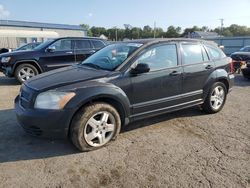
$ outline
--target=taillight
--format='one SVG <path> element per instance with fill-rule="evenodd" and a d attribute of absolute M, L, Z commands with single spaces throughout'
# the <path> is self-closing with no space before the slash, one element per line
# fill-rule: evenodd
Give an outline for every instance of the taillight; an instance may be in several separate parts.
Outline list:
<path fill-rule="evenodd" d="M 234 73 L 234 61 L 232 59 L 231 57 L 229 62 L 230 64 L 230 73 Z"/>

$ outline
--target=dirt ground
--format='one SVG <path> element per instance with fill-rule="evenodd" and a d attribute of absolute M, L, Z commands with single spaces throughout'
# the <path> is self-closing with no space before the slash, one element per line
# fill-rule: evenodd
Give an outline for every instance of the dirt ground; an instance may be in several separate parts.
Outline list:
<path fill-rule="evenodd" d="M 13 107 L 13 100 L 18 93 L 20 86 L 12 79 L 6 78 L 0 73 L 0 187 L 21 187 L 25 188 L 32 187 L 95 187 L 185 187 L 250 187 L 250 80 L 246 80 L 240 75 L 236 76 L 234 89 L 228 96 L 226 104 L 221 112 L 213 115 L 208 115 L 200 111 L 198 107 L 167 114 L 131 124 L 118 136 L 117 140 L 106 147 L 93 152 L 79 153 L 68 141 L 60 140 L 48 140 L 31 137 L 24 133 L 17 123 Z"/>

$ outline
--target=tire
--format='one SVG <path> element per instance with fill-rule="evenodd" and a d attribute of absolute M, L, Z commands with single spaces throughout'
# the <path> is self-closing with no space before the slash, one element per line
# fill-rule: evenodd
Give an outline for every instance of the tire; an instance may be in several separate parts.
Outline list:
<path fill-rule="evenodd" d="M 22 84 L 25 81 L 32 77 L 38 75 L 36 74 L 40 74 L 39 73 L 36 67 L 30 64 L 22 64 L 18 66 L 15 70 L 14 75 L 17 80 Z"/>
<path fill-rule="evenodd" d="M 73 144 L 81 151 L 89 151 L 93 150 L 98 149 L 106 145 L 112 140 L 114 140 L 119 133 L 121 128 L 121 121 L 120 116 L 116 109 L 112 106 L 106 103 L 101 103 L 93 103 L 84 107 L 78 111 L 74 117 L 73 116 L 72 122 L 70 128 L 70 138 Z"/>
<path fill-rule="evenodd" d="M 219 112 L 223 107 L 225 103 L 227 95 L 227 90 L 225 84 L 221 82 L 215 82 L 210 89 L 208 94 L 202 106 L 203 111 L 204 111 L 211 114 Z M 219 90 L 219 95 L 218 93 Z"/>

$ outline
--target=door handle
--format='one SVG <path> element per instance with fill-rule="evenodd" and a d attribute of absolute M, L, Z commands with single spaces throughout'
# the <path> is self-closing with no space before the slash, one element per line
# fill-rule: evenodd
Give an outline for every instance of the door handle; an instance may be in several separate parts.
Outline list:
<path fill-rule="evenodd" d="M 212 69 L 214 67 L 210 65 L 208 65 L 204 68 L 207 69 Z"/>
<path fill-rule="evenodd" d="M 70 51 L 65 53 L 69 54 L 72 54 L 74 52 Z"/>
<path fill-rule="evenodd" d="M 176 76 L 180 74 L 180 72 L 176 71 L 171 72 L 169 75 L 172 76 Z"/>

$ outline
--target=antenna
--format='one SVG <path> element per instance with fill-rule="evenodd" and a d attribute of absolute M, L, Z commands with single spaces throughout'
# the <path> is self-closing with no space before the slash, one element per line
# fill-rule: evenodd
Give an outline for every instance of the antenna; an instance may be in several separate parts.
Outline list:
<path fill-rule="evenodd" d="M 156 35 L 156 22 L 154 20 L 154 39 Z"/>

